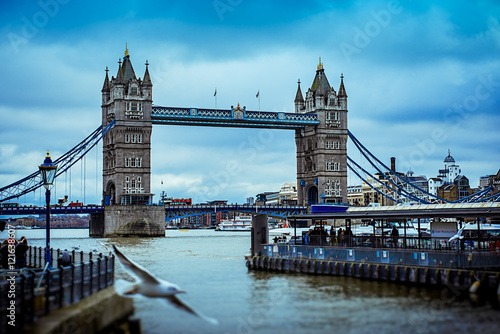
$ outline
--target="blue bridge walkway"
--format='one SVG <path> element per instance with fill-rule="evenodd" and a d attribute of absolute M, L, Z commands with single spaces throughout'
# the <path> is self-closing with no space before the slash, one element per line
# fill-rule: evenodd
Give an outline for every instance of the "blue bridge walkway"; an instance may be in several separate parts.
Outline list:
<path fill-rule="evenodd" d="M 264 213 L 270 216 L 283 218 L 294 215 L 307 213 L 307 207 L 301 206 L 287 206 L 265 205 L 232 204 L 222 205 L 217 205 L 199 204 L 197 205 L 177 205 L 165 206 L 166 220 L 170 220 L 215 212 L 225 212 L 234 211 L 251 214 Z M 79 214 L 104 213 L 104 207 L 100 205 L 84 205 L 71 207 L 67 206 L 59 206 L 51 207 L 50 212 L 55 215 L 60 214 Z M 0 207 L 0 215 L 5 216 L 32 215 L 37 215 L 46 214 L 46 207 L 19 207 Z"/>
<path fill-rule="evenodd" d="M 217 109 L 181 108 L 153 106 L 151 115 L 153 124 L 195 125 L 200 126 L 234 127 L 284 129 L 298 129 L 319 124 L 317 115 L 312 113 L 301 114 L 282 112 L 254 111 L 247 111 L 246 108 L 241 108 L 238 106 L 229 110 Z"/>

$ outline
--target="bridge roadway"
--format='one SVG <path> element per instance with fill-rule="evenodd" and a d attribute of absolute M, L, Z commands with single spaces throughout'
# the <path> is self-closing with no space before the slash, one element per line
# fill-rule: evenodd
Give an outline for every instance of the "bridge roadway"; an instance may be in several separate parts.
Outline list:
<path fill-rule="evenodd" d="M 303 114 L 283 112 L 255 111 L 247 111 L 246 108 L 240 108 L 238 104 L 238 107 L 229 110 L 219 109 L 208 109 L 177 107 L 169 107 L 153 106 L 151 116 L 153 124 L 195 125 L 200 126 L 233 127 L 258 128 L 281 129 L 300 129 L 309 126 L 318 125 L 319 121 L 317 115 L 313 113 L 307 113 Z"/>
<path fill-rule="evenodd" d="M 57 206 L 51 207 L 50 212 L 52 214 L 81 214 L 100 213 L 104 213 L 104 207 L 99 205 L 85 205 L 83 206 L 76 206 L 72 207 L 66 206 Z M 0 215 L 25 215 L 42 214 L 46 214 L 47 211 L 45 207 L 26 207 L 20 206 L 22 207 L 0 207 Z"/>
<path fill-rule="evenodd" d="M 254 205 L 240 204 L 215 205 L 200 204 L 196 205 L 177 205 L 165 206 L 166 220 L 169 220 L 214 212 L 222 212 L 235 211 L 252 214 L 263 213 L 276 217 L 280 217 L 284 218 L 289 216 L 307 212 L 307 207 L 299 206 Z M 86 205 L 82 206 L 55 206 L 50 209 L 51 214 L 79 214 L 104 213 L 104 207 L 100 205 Z M 46 207 L 0 207 L 0 215 L 5 216 L 44 214 L 46 213 Z"/>
<path fill-rule="evenodd" d="M 307 207 L 303 206 L 288 206 L 266 205 L 233 204 L 217 205 L 200 204 L 198 205 L 171 205 L 165 207 L 166 215 L 166 220 L 173 220 L 173 219 L 186 217 L 209 213 L 216 212 L 227 212 L 232 211 L 251 214 L 255 214 L 260 213 L 275 217 L 285 218 L 292 215 L 302 214 L 307 212 Z"/>

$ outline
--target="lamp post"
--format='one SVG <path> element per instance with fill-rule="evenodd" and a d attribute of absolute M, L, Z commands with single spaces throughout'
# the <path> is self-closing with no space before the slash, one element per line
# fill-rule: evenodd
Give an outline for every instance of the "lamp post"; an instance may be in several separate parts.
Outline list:
<path fill-rule="evenodd" d="M 47 155 L 42 165 L 38 166 L 43 180 L 43 184 L 46 189 L 46 206 L 47 210 L 46 217 L 46 239 L 45 258 L 45 262 L 49 264 L 49 268 L 53 267 L 52 266 L 52 259 L 50 249 L 50 196 L 51 194 L 50 189 L 52 188 L 53 184 L 56 174 L 58 166 L 53 164 L 48 149 L 47 151 Z"/>

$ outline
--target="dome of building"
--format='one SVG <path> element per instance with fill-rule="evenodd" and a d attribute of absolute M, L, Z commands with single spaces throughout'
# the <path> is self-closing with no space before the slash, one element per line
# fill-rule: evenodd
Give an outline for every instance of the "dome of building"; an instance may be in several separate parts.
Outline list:
<path fill-rule="evenodd" d="M 448 155 L 444 160 L 445 163 L 455 163 L 455 162 L 454 158 L 450 155 L 450 150 L 448 150 Z"/>

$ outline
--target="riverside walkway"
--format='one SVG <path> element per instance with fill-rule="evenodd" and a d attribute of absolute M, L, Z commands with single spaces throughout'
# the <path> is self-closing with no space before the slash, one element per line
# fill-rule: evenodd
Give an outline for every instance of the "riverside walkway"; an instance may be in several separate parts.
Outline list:
<path fill-rule="evenodd" d="M 27 253 L 26 267 L 21 269 L 0 269 L 0 328 L 5 328 L 14 333 L 49 333 L 72 332 L 78 330 L 88 333 L 97 332 L 106 332 L 127 321 L 128 317 L 133 314 L 133 307 L 132 300 L 117 295 L 113 288 L 114 278 L 114 255 L 105 256 L 101 254 L 78 252 L 67 252 L 63 258 L 63 251 L 51 249 L 52 262 L 55 268 L 50 269 L 44 268 L 45 260 L 45 253 L 42 247 L 30 247 Z"/>

